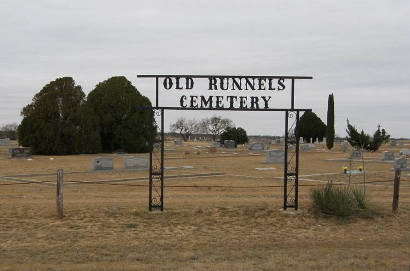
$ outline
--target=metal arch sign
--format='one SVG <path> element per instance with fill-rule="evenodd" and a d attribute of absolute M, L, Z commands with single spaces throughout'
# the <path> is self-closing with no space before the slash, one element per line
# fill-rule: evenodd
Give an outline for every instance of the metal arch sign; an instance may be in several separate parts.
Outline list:
<path fill-rule="evenodd" d="M 253 75 L 249 76 L 243 75 L 168 75 L 163 74 L 159 75 L 137 75 L 137 77 L 144 78 L 156 78 L 156 92 L 155 107 L 160 109 L 159 100 L 160 89 L 178 94 L 176 99 L 179 106 L 175 107 L 168 107 L 168 109 L 207 110 L 222 110 L 245 111 L 286 111 L 271 106 L 271 103 L 273 95 L 286 91 L 290 82 L 290 109 L 294 109 L 294 88 L 296 79 L 312 79 L 312 77 L 304 76 L 275 76 Z M 192 95 L 192 91 L 197 89 L 198 83 L 202 84 L 200 95 Z M 219 95 L 221 91 L 224 95 Z"/>
<path fill-rule="evenodd" d="M 164 115 L 166 110 L 185 110 L 250 111 L 280 111 L 285 112 L 284 172 L 284 183 L 283 187 L 284 201 L 283 206 L 284 210 L 288 208 L 298 209 L 299 136 L 298 127 L 300 111 L 311 111 L 311 109 L 294 108 L 295 80 L 300 79 L 312 79 L 312 77 L 304 76 L 266 76 L 212 75 L 169 75 L 159 74 L 157 75 L 137 75 L 142 78 L 155 78 L 156 85 L 155 98 L 155 106 L 140 108 L 151 112 L 150 122 L 153 129 L 156 115 L 160 120 L 159 126 L 160 130 L 159 136 L 155 136 L 152 128 L 150 134 L 149 201 L 149 210 L 158 209 L 163 211 L 164 205 Z M 287 88 L 286 81 L 290 81 L 290 106 L 286 108 L 273 108 L 270 103 L 274 94 L 283 93 Z M 159 93 L 160 87 L 169 93 L 176 94 L 180 106 L 168 107 L 159 105 Z M 205 94 L 201 90 L 198 95 L 193 95 L 199 81 L 203 81 L 200 90 L 204 87 L 209 93 Z M 223 95 L 216 95 L 222 91 Z M 243 94 L 250 92 L 250 96 Z M 293 144 L 295 148 L 290 148 Z"/>

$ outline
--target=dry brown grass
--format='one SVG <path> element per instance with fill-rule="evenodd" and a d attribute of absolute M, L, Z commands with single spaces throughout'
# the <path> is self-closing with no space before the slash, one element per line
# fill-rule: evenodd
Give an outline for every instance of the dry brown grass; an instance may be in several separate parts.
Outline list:
<path fill-rule="evenodd" d="M 223 177 L 166 179 L 166 185 L 231 186 L 246 186 L 255 188 L 209 187 L 169 187 L 165 189 L 165 211 L 148 213 L 147 187 L 127 186 L 122 184 L 147 184 L 141 180 L 112 184 L 70 184 L 70 182 L 141 177 L 148 176 L 145 172 L 121 172 L 122 160 L 120 155 L 114 156 L 116 171 L 108 173 L 81 173 L 65 175 L 64 205 L 65 217 L 62 221 L 56 218 L 55 201 L 55 176 L 30 176 L 23 177 L 36 182 L 49 181 L 53 184 L 21 184 L 0 186 L 0 270 L 408 270 L 410 262 L 410 181 L 405 173 L 402 178 L 399 214 L 391 214 L 393 172 L 389 170 L 393 165 L 384 163 L 366 163 L 367 180 L 372 183 L 367 185 L 371 206 L 378 213 L 370 218 L 355 217 L 348 221 L 314 215 L 310 210 L 309 185 L 323 184 L 330 179 L 339 182 L 347 182 L 347 177 L 338 173 L 347 162 L 329 162 L 324 159 L 348 157 L 345 153 L 327 151 L 323 150 L 301 153 L 300 175 L 310 175 L 301 177 L 300 198 L 300 211 L 295 214 L 282 212 L 282 188 L 261 188 L 257 186 L 282 185 L 283 166 L 277 164 L 265 165 L 263 156 L 249 156 L 247 151 L 243 149 L 233 151 L 223 150 L 227 154 L 192 154 L 184 159 L 166 159 L 166 166 L 192 165 L 195 169 L 185 170 L 168 170 L 166 175 L 214 172 L 225 172 Z M 46 156 L 34 156 L 32 161 L 21 159 L 6 159 L 3 153 L 0 160 L 0 176 L 34 173 L 54 172 L 59 168 L 64 168 L 65 172 L 90 170 L 93 155 L 59 156 L 52 161 Z M 168 152 L 167 158 L 183 157 L 183 151 L 200 144 L 193 143 Z M 366 158 L 380 158 L 381 153 L 365 153 Z M 271 171 L 256 171 L 255 167 L 276 167 Z M 361 176 L 354 176 L 352 182 L 361 182 Z M 10 180 L 0 179 L 0 184 L 9 184 Z M 168 149 L 176 148 L 168 144 Z"/>

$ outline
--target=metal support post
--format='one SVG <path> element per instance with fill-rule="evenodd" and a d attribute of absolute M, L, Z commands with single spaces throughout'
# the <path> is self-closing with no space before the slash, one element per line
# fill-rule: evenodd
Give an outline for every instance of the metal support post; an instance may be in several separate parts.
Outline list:
<path fill-rule="evenodd" d="M 298 208 L 298 180 L 299 158 L 299 133 L 298 129 L 299 119 L 299 111 L 286 111 L 285 122 L 285 127 L 284 166 L 284 211 L 288 208 L 294 208 L 296 211 Z M 294 120 L 290 124 L 289 122 L 290 118 Z"/>
<path fill-rule="evenodd" d="M 150 148 L 150 161 L 149 184 L 149 210 L 158 209 L 163 211 L 163 207 L 164 177 L 164 109 L 152 108 L 151 113 L 151 125 Z M 159 135 L 154 134 L 156 125 L 155 116 L 160 118 L 160 127 Z"/>

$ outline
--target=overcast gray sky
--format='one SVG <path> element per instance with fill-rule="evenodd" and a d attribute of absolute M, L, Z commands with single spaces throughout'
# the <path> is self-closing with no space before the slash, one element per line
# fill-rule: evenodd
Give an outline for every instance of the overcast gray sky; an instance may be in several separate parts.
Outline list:
<path fill-rule="evenodd" d="M 296 87 L 296 106 L 302 108 L 312 108 L 326 123 L 327 95 L 334 92 L 336 134 L 345 136 L 346 118 L 359 127 L 372 134 L 379 123 L 394 137 L 410 137 L 410 34 L 410 0 L 328 1 L 257 0 L 251 1 L 234 0 L 122 1 L 55 1 L 34 1 L 0 0 L 0 106 L 0 125 L 21 120 L 20 111 L 45 84 L 61 76 L 72 76 L 87 94 L 100 82 L 114 75 L 124 75 L 135 85 L 142 94 L 154 100 L 154 80 L 137 79 L 136 75 L 157 73 L 186 74 L 313 75 L 313 80 L 298 81 Z M 283 135 L 284 113 L 260 113 L 214 112 L 229 118 L 252 134 L 264 134 Z M 212 112 L 168 112 L 166 118 L 166 127 L 179 116 L 200 118 L 212 116 Z M 174 105 L 172 99 L 163 101 Z"/>

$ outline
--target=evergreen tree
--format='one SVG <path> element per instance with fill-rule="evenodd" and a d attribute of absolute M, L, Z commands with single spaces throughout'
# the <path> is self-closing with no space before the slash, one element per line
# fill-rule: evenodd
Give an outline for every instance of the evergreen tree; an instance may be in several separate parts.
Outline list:
<path fill-rule="evenodd" d="M 390 136 L 386 133 L 385 129 L 381 129 L 381 126 L 379 125 L 372 138 L 369 134 L 364 133 L 363 129 L 360 134 L 354 126 L 350 124 L 349 120 L 347 120 L 347 127 L 346 131 L 348 135 L 346 139 L 350 144 L 353 148 L 362 149 L 374 152 L 378 150 L 382 144 L 389 142 Z"/>
<path fill-rule="evenodd" d="M 75 84 L 75 81 L 70 77 L 63 77 L 51 82 L 42 88 L 42 90 L 33 97 L 32 103 L 23 108 L 21 114 L 24 118 L 18 128 L 18 134 L 19 144 L 28 147 L 32 147 L 32 152 L 36 154 L 72 154 L 84 152 L 80 146 L 87 145 L 87 152 L 98 152 L 99 140 L 96 131 L 90 128 L 86 138 L 81 129 L 88 129 L 87 123 L 81 125 L 85 117 L 82 113 L 85 105 L 85 95 L 82 90 L 81 86 Z M 90 141 L 91 136 L 94 140 Z"/>
<path fill-rule="evenodd" d="M 333 148 L 334 139 L 335 137 L 334 118 L 334 98 L 333 94 L 330 94 L 328 98 L 328 106 L 327 117 L 326 136 L 326 145 L 329 150 Z"/>
<path fill-rule="evenodd" d="M 101 147 L 104 152 L 111 152 L 118 149 L 129 152 L 145 152 L 149 151 L 150 119 L 150 111 L 142 109 L 140 107 L 151 107 L 151 103 L 147 97 L 141 95 L 135 87 L 123 76 L 117 76 L 104 81 L 98 84 L 88 95 L 87 104 L 91 111 L 95 113 L 97 117 L 101 142 Z"/>
<path fill-rule="evenodd" d="M 314 143 L 316 140 L 321 141 L 322 141 L 326 133 L 326 126 L 323 122 L 314 112 L 310 111 L 306 111 L 302 116 L 299 121 L 299 136 L 303 138 L 305 142 L 310 142 L 311 138 Z"/>
<path fill-rule="evenodd" d="M 243 144 L 248 142 L 248 137 L 246 132 L 243 128 L 239 127 L 238 128 L 232 127 L 227 127 L 220 137 L 221 139 L 221 141 L 228 140 L 233 140 L 238 144 Z"/>

